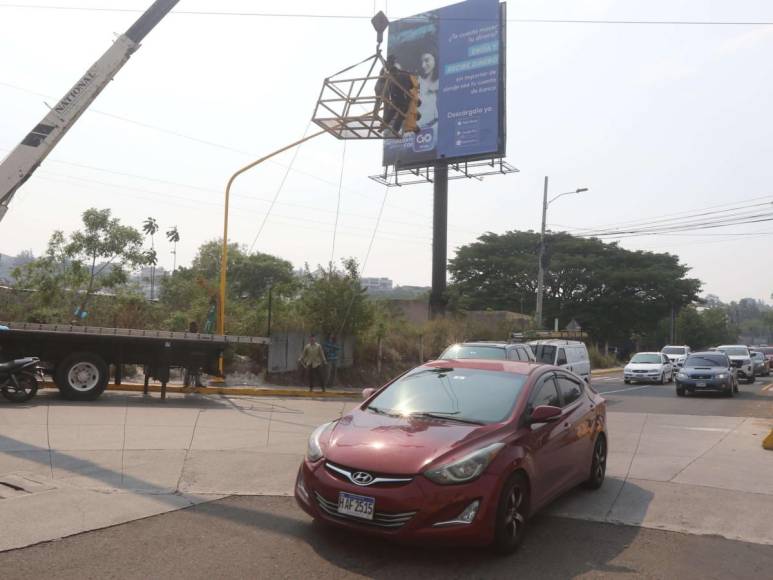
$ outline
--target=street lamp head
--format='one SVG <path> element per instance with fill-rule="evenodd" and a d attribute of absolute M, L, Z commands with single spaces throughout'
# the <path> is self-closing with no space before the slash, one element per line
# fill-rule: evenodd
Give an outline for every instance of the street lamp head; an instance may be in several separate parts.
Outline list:
<path fill-rule="evenodd" d="M 578 188 L 575 193 L 580 193 L 588 191 L 588 188 Z"/>

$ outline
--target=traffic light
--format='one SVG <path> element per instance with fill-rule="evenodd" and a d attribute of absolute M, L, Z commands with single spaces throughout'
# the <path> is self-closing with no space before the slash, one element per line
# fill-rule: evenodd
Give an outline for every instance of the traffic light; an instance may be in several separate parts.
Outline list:
<path fill-rule="evenodd" d="M 408 93 L 408 102 L 403 125 L 403 132 L 418 132 L 420 129 L 418 122 L 422 117 L 418 109 L 421 104 L 419 88 L 419 83 L 417 75 L 409 75 L 410 81 L 410 87 Z"/>

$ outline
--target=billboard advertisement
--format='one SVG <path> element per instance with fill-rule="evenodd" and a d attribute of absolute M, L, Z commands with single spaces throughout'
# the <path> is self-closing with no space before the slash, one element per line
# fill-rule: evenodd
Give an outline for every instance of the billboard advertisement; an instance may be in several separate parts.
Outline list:
<path fill-rule="evenodd" d="M 388 139 L 384 141 L 383 164 L 404 167 L 428 166 L 441 158 L 451 162 L 505 155 L 504 49 L 505 39 L 504 5 L 497 0 L 468 0 L 463 2 L 390 23 L 387 56 L 394 56 L 397 68 L 418 76 L 421 103 L 418 132 L 406 133 L 402 139 Z"/>

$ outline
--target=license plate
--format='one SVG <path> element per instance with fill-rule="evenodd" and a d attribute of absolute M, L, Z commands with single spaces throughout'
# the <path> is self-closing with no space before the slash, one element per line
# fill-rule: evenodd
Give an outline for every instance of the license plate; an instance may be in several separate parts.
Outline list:
<path fill-rule="evenodd" d="M 357 495 L 344 492 L 339 492 L 338 513 L 372 521 L 375 509 L 375 498 Z"/>
<path fill-rule="evenodd" d="M 706 382 L 697 382 L 696 385 L 696 387 L 706 387 Z"/>

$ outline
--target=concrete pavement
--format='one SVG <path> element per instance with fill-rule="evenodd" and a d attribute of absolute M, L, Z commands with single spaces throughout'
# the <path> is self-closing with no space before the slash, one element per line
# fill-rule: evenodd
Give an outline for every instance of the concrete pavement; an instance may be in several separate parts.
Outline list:
<path fill-rule="evenodd" d="M 356 403 L 343 401 L 187 395 L 171 394 L 164 404 L 155 396 L 110 392 L 94 403 L 71 403 L 47 392 L 24 406 L 0 405 L 0 519 L 0 550 L 7 550 L 202 503 L 228 495 L 289 495 L 310 432 L 316 425 L 339 416 Z M 757 418 L 609 412 L 610 452 L 607 481 L 600 492 L 574 491 L 550 508 L 551 514 L 581 519 L 720 536 L 773 546 L 773 460 L 760 444 L 773 425 L 773 420 Z"/>

